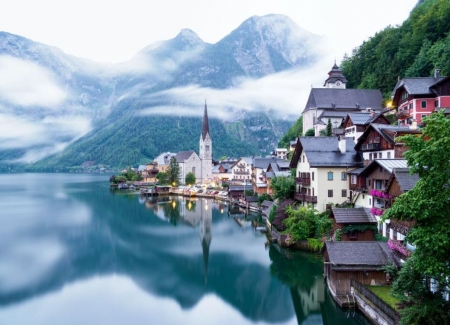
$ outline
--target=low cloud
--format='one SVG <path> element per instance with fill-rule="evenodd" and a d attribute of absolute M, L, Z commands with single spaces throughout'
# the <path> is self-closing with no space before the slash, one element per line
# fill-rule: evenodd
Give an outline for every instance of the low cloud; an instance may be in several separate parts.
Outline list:
<path fill-rule="evenodd" d="M 294 69 L 274 74 L 258 79 L 242 79 L 237 81 L 237 86 L 227 89 L 216 89 L 201 87 L 196 85 L 174 88 L 145 96 L 143 90 L 137 88 L 133 90 L 134 94 L 141 92 L 141 98 L 151 104 L 140 112 L 141 115 L 170 115 L 193 116 L 202 116 L 204 99 L 208 101 L 208 114 L 212 117 L 224 120 L 230 120 L 234 118 L 236 111 L 243 111 L 252 112 L 264 110 L 281 119 L 286 118 L 295 119 L 300 116 L 305 106 L 312 87 L 322 87 L 328 72 L 333 65 L 334 61 L 327 58 L 306 69 Z M 174 104 L 161 106 L 156 104 L 164 99 Z M 154 102 L 155 106 L 150 105 Z"/>
<path fill-rule="evenodd" d="M 89 119 L 81 117 L 67 116 L 58 118 L 54 117 L 47 117 L 40 120 L 32 120 L 22 117 L 4 114 L 0 114 L 0 128 L 2 131 L 0 134 L 0 150 L 11 149 L 27 149 L 25 154 L 20 158 L 7 162 L 12 163 L 33 163 L 49 155 L 62 151 L 65 147 L 91 130 L 92 127 Z"/>
<path fill-rule="evenodd" d="M 32 107 L 55 108 L 67 98 L 66 93 L 58 84 L 55 77 L 52 72 L 34 63 L 9 56 L 4 55 L 0 57 L 0 97 L 14 105 L 18 105 L 24 107 Z"/>

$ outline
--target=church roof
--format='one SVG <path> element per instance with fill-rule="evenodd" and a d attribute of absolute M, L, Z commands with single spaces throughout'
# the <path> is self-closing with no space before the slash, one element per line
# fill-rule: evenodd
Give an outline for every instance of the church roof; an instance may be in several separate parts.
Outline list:
<path fill-rule="evenodd" d="M 382 105 L 383 99 L 380 90 L 374 89 L 349 89 L 327 88 L 312 88 L 306 105 L 304 110 L 305 112 L 311 109 L 319 109 L 341 111 L 360 111 L 367 108 L 370 108 L 377 111 L 381 111 L 383 107 Z"/>
<path fill-rule="evenodd" d="M 190 157 L 191 157 L 192 154 L 195 154 L 195 151 L 191 150 L 189 151 L 182 151 L 177 153 L 175 157 L 177 162 L 180 163 L 182 163 Z"/>
<path fill-rule="evenodd" d="M 204 114 L 203 118 L 202 133 L 202 139 L 205 140 L 207 134 L 209 134 L 209 124 L 207 111 L 207 107 L 206 100 L 205 101 Z"/>

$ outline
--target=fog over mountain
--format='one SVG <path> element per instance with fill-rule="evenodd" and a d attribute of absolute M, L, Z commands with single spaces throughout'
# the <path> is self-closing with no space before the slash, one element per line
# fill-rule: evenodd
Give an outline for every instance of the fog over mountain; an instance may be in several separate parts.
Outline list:
<path fill-rule="evenodd" d="M 211 44 L 203 42 L 194 31 L 184 29 L 172 39 L 151 44 L 139 52 L 129 61 L 117 64 L 98 63 L 69 55 L 56 48 L 5 32 L 0 33 L 0 169 L 25 166 L 39 170 L 57 170 L 79 165 L 88 160 L 113 166 L 135 165 L 150 160 L 163 151 L 198 150 L 198 141 L 204 104 L 207 99 L 213 145 L 213 156 L 264 155 L 274 148 L 279 139 L 299 116 L 305 104 L 304 99 L 312 83 L 323 81 L 333 61 L 323 55 L 324 39 L 301 28 L 285 15 L 268 15 L 263 17 L 253 16 L 217 43 Z"/>

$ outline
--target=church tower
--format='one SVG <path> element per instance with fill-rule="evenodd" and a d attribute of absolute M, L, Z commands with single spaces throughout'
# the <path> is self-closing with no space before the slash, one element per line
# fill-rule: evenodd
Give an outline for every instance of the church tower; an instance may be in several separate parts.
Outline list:
<path fill-rule="evenodd" d="M 336 64 L 336 62 L 335 61 L 334 65 L 331 70 L 328 74 L 329 76 L 325 81 L 324 86 L 327 88 L 331 88 L 346 89 L 346 86 L 347 80 L 340 69 Z"/>
<path fill-rule="evenodd" d="M 202 172 L 201 174 L 202 176 L 201 183 L 209 184 L 212 180 L 212 142 L 209 131 L 209 125 L 206 100 L 205 101 L 204 113 L 203 120 L 202 131 L 200 137 L 200 150 L 199 150 L 202 168 L 201 167 Z"/>

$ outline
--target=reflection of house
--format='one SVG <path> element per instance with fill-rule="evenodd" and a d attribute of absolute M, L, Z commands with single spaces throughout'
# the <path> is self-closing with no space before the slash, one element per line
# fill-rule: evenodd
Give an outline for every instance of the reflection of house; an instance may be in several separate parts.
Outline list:
<path fill-rule="evenodd" d="M 321 212 L 325 210 L 328 204 L 340 204 L 346 201 L 349 195 L 348 191 L 347 170 L 353 168 L 362 166 L 362 162 L 358 154 L 353 148 L 354 141 L 350 138 L 324 137 L 299 137 L 290 165 L 290 167 L 296 169 L 296 188 L 295 199 L 301 202 L 305 205 L 312 204 L 317 210 Z"/>
<path fill-rule="evenodd" d="M 375 239 L 373 227 L 376 231 L 377 221 L 368 208 L 332 208 L 330 216 L 333 220 L 333 227 L 335 232 L 339 228 L 342 233 L 341 241 L 374 241 Z"/>
<path fill-rule="evenodd" d="M 340 125 L 348 113 L 359 112 L 381 111 L 382 107 L 382 95 L 379 90 L 371 89 L 346 89 L 347 80 L 342 74 L 342 72 L 335 63 L 328 77 L 324 84 L 325 88 L 312 88 L 306 105 L 302 114 L 303 118 L 303 132 L 305 133 L 310 129 L 314 129 L 316 137 L 321 130 L 325 129 L 329 118 L 333 127 Z"/>
<path fill-rule="evenodd" d="M 364 285 L 380 285 L 387 284 L 386 274 L 381 268 L 386 265 L 392 263 L 400 267 L 400 263 L 393 253 L 386 242 L 371 241 L 371 242 L 358 241 L 354 242 L 325 242 L 324 259 L 325 259 L 324 268 L 324 273 L 327 278 L 328 286 L 332 295 L 341 306 L 345 304 L 348 300 L 347 296 L 351 296 L 351 287 L 350 282 L 352 278 Z"/>

